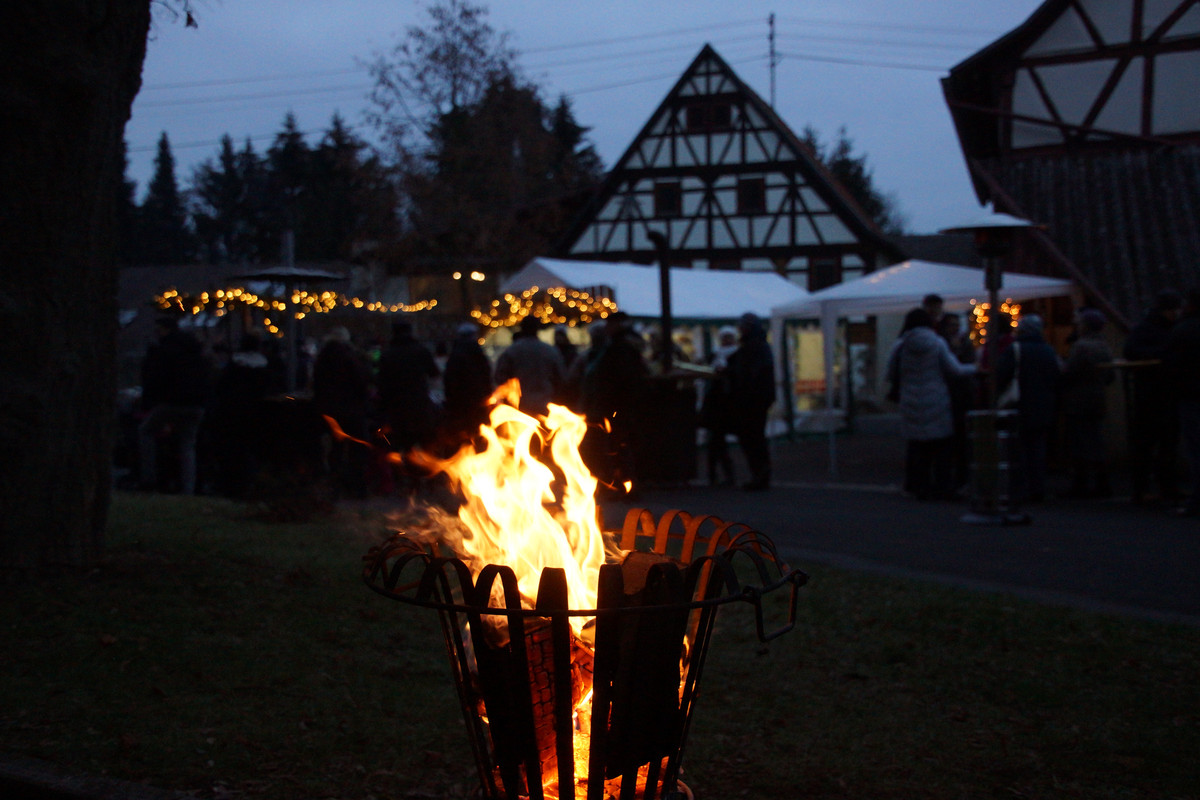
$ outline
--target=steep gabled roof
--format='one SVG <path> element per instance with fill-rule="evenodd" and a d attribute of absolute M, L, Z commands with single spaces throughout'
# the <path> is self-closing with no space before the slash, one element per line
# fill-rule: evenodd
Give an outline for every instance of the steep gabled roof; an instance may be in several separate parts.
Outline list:
<path fill-rule="evenodd" d="M 978 196 L 1003 211 L 1030 219 L 1045 227 L 1029 235 L 1031 248 L 1020 268 L 1072 277 L 1121 326 L 1138 318 L 1155 293 L 1166 288 L 1180 289 L 1200 282 L 1200 108 L 1195 99 L 1200 92 L 1200 0 L 1047 0 L 1022 25 L 953 68 L 942 85 Z"/>
<path fill-rule="evenodd" d="M 903 256 L 782 119 L 753 89 L 746 85 L 712 47 L 706 44 L 668 93 L 608 175 L 596 196 L 567 233 L 559 250 L 563 256 L 626 260 L 650 256 L 655 250 L 645 235 L 652 230 L 667 232 L 672 251 L 681 257 L 717 260 L 753 258 L 785 259 L 808 253 L 860 253 L 871 267 L 877 257 L 890 261 Z M 678 181 L 683 198 L 678 215 L 655 214 L 655 184 Z M 754 212 L 739 207 L 739 181 L 763 180 L 763 208 Z"/>
<path fill-rule="evenodd" d="M 960 138 L 969 157 L 987 158 L 1003 152 L 1032 152 L 1084 146 L 1109 148 L 1155 146 L 1182 141 L 1200 141 L 1200 111 L 1193 104 L 1174 104 L 1170 99 L 1196 90 L 1196 77 L 1200 72 L 1200 3 L 1194 0 L 1047 0 L 1020 26 L 954 67 L 941 83 Z"/>

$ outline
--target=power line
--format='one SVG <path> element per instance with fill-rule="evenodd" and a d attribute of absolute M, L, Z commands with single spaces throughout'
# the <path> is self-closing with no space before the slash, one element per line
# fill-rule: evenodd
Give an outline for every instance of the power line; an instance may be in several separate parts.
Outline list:
<path fill-rule="evenodd" d="M 220 79 L 212 79 L 148 85 L 142 87 L 141 91 L 174 90 L 184 88 L 202 88 L 216 86 L 266 82 L 299 78 L 328 77 L 365 72 L 364 67 L 317 71 L 310 72 Z"/>
<path fill-rule="evenodd" d="M 881 61 L 858 59 L 791 52 L 780 52 L 781 56 L 798 60 L 854 66 L 862 66 L 879 68 L 911 70 L 943 73 L 949 71 L 947 66 L 914 64 L 910 63 Z"/>

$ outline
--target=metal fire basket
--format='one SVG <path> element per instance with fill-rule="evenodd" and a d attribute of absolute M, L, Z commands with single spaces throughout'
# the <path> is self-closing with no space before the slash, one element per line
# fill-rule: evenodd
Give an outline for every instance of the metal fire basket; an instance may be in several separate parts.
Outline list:
<path fill-rule="evenodd" d="M 465 563 L 400 533 L 370 551 L 364 559 L 364 580 L 372 590 L 395 600 L 437 610 L 478 770 L 482 798 L 574 800 L 578 790 L 589 800 L 655 800 L 691 796 L 679 778 L 680 764 L 718 607 L 736 601 L 753 606 L 758 638 L 765 643 L 794 627 L 798 591 L 808 576 L 784 564 L 770 539 L 745 525 L 673 510 L 656 521 L 647 510 L 633 509 L 625 517 L 619 545 L 628 554 L 622 563 L 600 567 L 596 609 L 570 609 L 564 570 L 543 569 L 534 609 L 522 609 L 515 573 L 506 565 L 487 565 L 474 581 Z M 769 592 L 790 588 L 785 621 L 768 631 L 762 601 Z M 581 638 L 572 631 L 570 617 L 590 617 Z M 579 696 L 590 672 L 593 694 L 589 707 Z"/>

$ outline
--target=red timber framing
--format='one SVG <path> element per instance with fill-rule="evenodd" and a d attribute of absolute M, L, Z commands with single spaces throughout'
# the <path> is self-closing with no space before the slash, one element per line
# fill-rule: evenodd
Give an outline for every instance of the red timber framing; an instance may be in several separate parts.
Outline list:
<path fill-rule="evenodd" d="M 557 253 L 566 258 L 645 262 L 656 254 L 648 234 L 659 231 L 667 237 L 673 264 L 712 269 L 770 269 L 807 284 L 810 265 L 818 264 L 822 282 L 833 272 L 846 277 L 903 259 L 903 253 L 890 242 L 766 102 L 744 83 L 710 45 L 705 45 L 608 175 L 605 183 L 564 239 Z"/>

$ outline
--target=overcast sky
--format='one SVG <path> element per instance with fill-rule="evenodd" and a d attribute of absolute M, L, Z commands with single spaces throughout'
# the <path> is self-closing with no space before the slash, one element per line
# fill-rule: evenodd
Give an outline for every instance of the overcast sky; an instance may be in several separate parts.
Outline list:
<path fill-rule="evenodd" d="M 812 0 L 766 3 L 725 0 L 492 0 L 487 6 L 492 27 L 509 33 L 524 73 L 544 89 L 549 100 L 566 93 L 607 167 L 614 164 L 703 45 L 710 42 L 744 81 L 769 101 L 768 15 L 776 14 L 776 110 L 797 134 L 811 124 L 827 142 L 844 125 L 858 152 L 866 154 L 878 189 L 894 197 L 912 232 L 931 232 L 962 220 L 977 206 L 938 81 L 954 65 L 1025 20 L 1042 0 Z M 221 136 L 228 132 L 239 146 L 249 136 L 261 154 L 290 110 L 314 144 L 336 111 L 368 141 L 372 134 L 361 120 L 371 82 L 360 62 L 393 47 L 408 26 L 425 22 L 425 3 L 412 0 L 194 0 L 200 28 L 191 30 L 158 9 L 144 69 L 143 84 L 125 134 L 130 148 L 130 176 L 138 182 L 140 199 L 151 173 L 156 142 L 164 130 L 171 140 L 181 186 L 187 184 L 195 166 L 215 156 Z"/>

